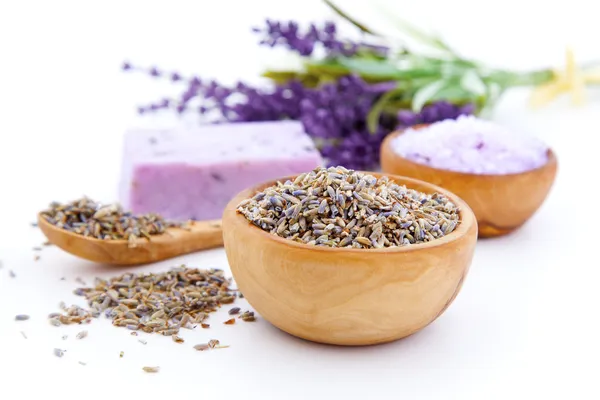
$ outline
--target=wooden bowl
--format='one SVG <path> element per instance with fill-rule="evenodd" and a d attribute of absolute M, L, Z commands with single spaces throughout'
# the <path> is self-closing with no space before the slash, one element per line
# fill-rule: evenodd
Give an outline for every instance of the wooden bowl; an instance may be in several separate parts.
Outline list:
<path fill-rule="evenodd" d="M 548 162 L 539 168 L 525 172 L 501 175 L 475 174 L 457 172 L 438 169 L 411 161 L 395 153 L 391 145 L 392 141 L 404 131 L 399 131 L 388 135 L 384 140 L 381 147 L 381 168 L 384 173 L 406 176 L 425 181 L 449 190 L 467 202 L 476 216 L 479 228 L 479 238 L 494 237 L 508 234 L 519 228 L 531 218 L 545 200 L 553 184 L 557 171 L 557 160 L 553 150 L 548 150 Z"/>
<path fill-rule="evenodd" d="M 236 213 L 236 206 L 242 201 L 276 182 L 269 182 L 241 192 L 227 206 L 223 215 L 224 244 L 228 260 L 236 283 L 246 299 L 262 317 L 280 329 L 292 335 L 315 342 L 342 345 L 368 345 L 393 341 L 415 333 L 430 324 L 446 310 L 458 294 L 470 267 L 477 239 L 477 224 L 471 209 L 457 196 L 428 183 L 408 178 L 389 176 L 398 183 L 426 193 L 441 192 L 450 198 L 460 209 L 461 222 L 451 234 L 431 242 L 403 247 L 378 249 L 356 249 L 320 247 L 290 241 L 269 233 L 250 223 L 243 215 Z M 285 176 L 281 181 L 295 178 Z M 382 175 L 370 173 L 377 177 Z"/>

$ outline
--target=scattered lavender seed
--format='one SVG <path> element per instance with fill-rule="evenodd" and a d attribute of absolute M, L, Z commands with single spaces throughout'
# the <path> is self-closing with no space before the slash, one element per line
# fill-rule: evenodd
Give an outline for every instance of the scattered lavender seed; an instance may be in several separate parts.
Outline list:
<path fill-rule="evenodd" d="M 62 340 L 66 340 L 68 337 L 68 335 L 63 335 L 62 338 Z"/>
<path fill-rule="evenodd" d="M 42 251 L 42 247 L 37 246 L 32 248 L 34 249 L 32 250 L 37 251 Z"/>
<path fill-rule="evenodd" d="M 245 311 L 245 312 L 241 314 L 238 318 L 239 318 L 246 322 L 251 322 L 255 321 L 255 317 L 254 312 L 250 311 Z"/>
<path fill-rule="evenodd" d="M 124 354 L 124 353 L 122 350 L 119 355 L 120 358 L 123 358 Z"/>
<path fill-rule="evenodd" d="M 79 361 L 78 363 L 81 365 L 86 366 L 87 364 L 85 362 Z"/>
<path fill-rule="evenodd" d="M 137 341 L 144 345 L 148 344 L 147 343 L 147 341 L 142 339 L 140 339 Z"/>
<path fill-rule="evenodd" d="M 198 351 L 204 351 L 210 349 L 210 348 L 209 344 L 203 343 L 205 344 L 199 344 L 194 346 L 194 349 Z"/>
<path fill-rule="evenodd" d="M 76 336 L 77 339 L 82 339 L 88 336 L 88 331 L 84 330 L 84 331 L 79 332 Z"/>
<path fill-rule="evenodd" d="M 63 357 L 65 352 L 66 352 L 66 350 L 58 349 L 60 348 L 55 348 L 54 351 L 54 355 L 58 357 Z"/>
<path fill-rule="evenodd" d="M 15 278 L 16 276 L 16 275 L 13 270 L 11 270 L 9 271 L 9 275 L 11 278 Z"/>
<path fill-rule="evenodd" d="M 230 325 L 235 324 L 235 319 L 233 318 L 230 319 L 224 322 L 224 324 Z"/>
<path fill-rule="evenodd" d="M 235 315 L 239 313 L 240 312 L 240 308 L 239 307 L 235 307 L 231 309 L 228 312 L 229 315 Z"/>
<path fill-rule="evenodd" d="M 85 286 L 86 284 L 81 277 L 78 277 L 74 280 L 78 283 Z"/>
<path fill-rule="evenodd" d="M 143 371 L 147 372 L 148 373 L 155 373 L 159 372 L 160 368 L 160 367 L 157 366 L 155 367 L 144 366 L 146 367 L 143 367 Z"/>
<path fill-rule="evenodd" d="M 177 343 L 184 343 L 184 339 L 176 335 L 173 335 L 172 338 L 173 341 Z"/>
<path fill-rule="evenodd" d="M 102 314 L 111 319 L 114 326 L 168 336 L 177 334 L 181 328 L 189 329 L 192 323 L 202 323 L 204 328 L 209 326 L 203 322 L 212 312 L 219 310 L 221 306 L 235 301 L 235 291 L 230 288 L 231 279 L 225 277 L 223 270 L 217 269 L 200 270 L 183 265 L 158 274 L 139 273 L 139 274 L 127 273 L 107 279 L 96 278 L 94 287 L 77 289 L 75 294 L 86 297 L 90 308 L 86 310 L 78 306 L 67 308 L 65 304 L 60 304 L 63 314 L 56 313 L 51 315 L 58 324 L 88 323 Z"/>
<path fill-rule="evenodd" d="M 19 314 L 21 315 L 16 315 L 15 318 L 16 321 L 25 321 L 30 319 L 30 317 L 29 315 Z"/>
<path fill-rule="evenodd" d="M 201 322 L 201 326 L 203 329 L 207 329 L 210 328 L 210 324 L 202 323 Z"/>
<path fill-rule="evenodd" d="M 25 333 L 25 332 L 22 331 L 20 332 L 25 339 L 27 339 L 27 337 Z"/>

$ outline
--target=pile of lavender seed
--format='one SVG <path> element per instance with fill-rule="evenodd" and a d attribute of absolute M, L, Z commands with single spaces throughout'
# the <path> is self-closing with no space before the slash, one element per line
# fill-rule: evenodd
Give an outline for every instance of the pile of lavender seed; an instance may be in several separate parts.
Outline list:
<path fill-rule="evenodd" d="M 386 177 L 378 178 L 339 166 L 327 168 L 318 168 L 310 172 L 299 175 L 294 181 L 278 182 L 239 204 L 237 210 L 256 226 L 275 235 L 294 241 L 318 246 L 345 247 L 364 249 L 402 246 L 427 242 L 440 238 L 452 232 L 459 222 L 459 208 L 441 194 L 436 193 L 429 195 L 398 185 Z"/>
<path fill-rule="evenodd" d="M 104 205 L 85 197 L 64 204 L 53 201 L 48 209 L 42 212 L 43 218 L 51 224 L 73 233 L 104 240 L 128 240 L 130 247 L 135 247 L 136 238 L 145 238 L 150 240 L 152 235 L 163 234 L 168 227 L 186 228 L 187 223 L 167 221 L 158 214 L 134 215 L 130 212 L 124 211 L 118 203 Z"/>
<path fill-rule="evenodd" d="M 230 289 L 231 279 L 225 277 L 223 271 L 219 269 L 200 270 L 183 265 L 162 273 L 126 273 L 107 280 L 96 278 L 94 287 L 76 289 L 75 294 L 86 298 L 89 306 L 88 310 L 75 305 L 68 307 L 61 303 L 62 313 L 53 313 L 49 315 L 50 323 L 55 326 L 74 324 L 89 323 L 92 318 L 97 318 L 102 314 L 111 319 L 114 326 L 127 328 L 133 331 L 140 330 L 147 333 L 155 333 L 167 336 L 177 335 L 181 328 L 192 329 L 198 324 L 207 329 L 209 325 L 204 323 L 210 313 L 215 312 L 224 305 L 233 303 L 237 296 L 235 289 Z M 254 312 L 246 311 L 237 316 L 241 320 L 250 322 L 255 320 Z M 174 341 L 178 343 L 182 342 L 182 338 L 174 337 Z M 233 314 L 238 314 L 240 309 L 236 307 Z"/>

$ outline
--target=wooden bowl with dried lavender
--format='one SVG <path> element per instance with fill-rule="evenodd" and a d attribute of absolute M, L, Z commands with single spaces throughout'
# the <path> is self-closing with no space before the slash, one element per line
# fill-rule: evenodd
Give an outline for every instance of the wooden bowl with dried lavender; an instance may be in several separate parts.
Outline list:
<path fill-rule="evenodd" d="M 289 334 L 312 341 L 340 345 L 367 345 L 394 341 L 419 331 L 440 316 L 453 301 L 461 289 L 471 263 L 477 238 L 477 223 L 468 205 L 455 195 L 428 183 L 408 178 L 360 172 L 338 167 L 316 169 L 307 173 L 266 183 L 242 192 L 229 203 L 223 215 L 223 224 L 225 248 L 234 279 L 247 300 L 265 319 Z"/>
<path fill-rule="evenodd" d="M 419 126 L 390 134 L 383 142 L 381 148 L 381 165 L 384 173 L 396 174 L 426 181 L 451 191 L 467 202 L 477 218 L 479 229 L 479 237 L 495 237 L 509 234 L 524 225 L 539 209 L 549 194 L 555 179 L 558 165 L 555 153 L 538 139 L 522 134 L 517 134 L 490 121 L 486 121 L 470 116 Z"/>
<path fill-rule="evenodd" d="M 219 247 L 223 244 L 221 224 L 220 220 L 210 221 L 187 221 L 181 222 L 169 221 L 156 214 L 135 215 L 122 209 L 119 204 L 102 204 L 85 197 L 63 204 L 54 201 L 49 208 L 39 213 L 37 218 L 39 227 L 50 243 L 71 254 L 90 261 L 116 265 L 131 265 L 144 264 L 163 260 L 201 250 Z"/>

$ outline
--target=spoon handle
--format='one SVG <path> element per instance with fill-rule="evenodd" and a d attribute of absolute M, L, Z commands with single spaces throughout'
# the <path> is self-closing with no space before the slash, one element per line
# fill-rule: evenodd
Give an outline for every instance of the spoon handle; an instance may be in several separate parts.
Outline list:
<path fill-rule="evenodd" d="M 187 229 L 173 228 L 168 228 L 167 234 L 176 246 L 175 253 L 181 254 L 185 254 L 202 250 L 215 248 L 223 246 L 223 234 L 221 220 L 211 220 L 209 221 L 194 221 Z"/>

